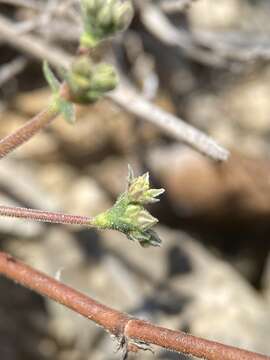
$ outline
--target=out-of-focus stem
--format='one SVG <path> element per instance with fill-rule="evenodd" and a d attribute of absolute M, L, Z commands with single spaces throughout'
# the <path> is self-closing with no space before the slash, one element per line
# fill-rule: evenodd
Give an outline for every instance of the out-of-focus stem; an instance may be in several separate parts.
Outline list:
<path fill-rule="evenodd" d="M 18 129 L 13 133 L 0 140 L 0 159 L 4 157 L 21 145 L 27 141 L 33 136 L 37 133 L 43 128 L 49 124 L 58 116 L 59 112 L 54 106 L 48 106 L 47 108 L 39 113 L 24 125 Z"/>

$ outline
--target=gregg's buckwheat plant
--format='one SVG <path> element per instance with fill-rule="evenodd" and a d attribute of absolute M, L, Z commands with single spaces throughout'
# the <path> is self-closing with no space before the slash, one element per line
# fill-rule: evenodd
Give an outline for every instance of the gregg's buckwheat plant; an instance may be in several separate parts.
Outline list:
<path fill-rule="evenodd" d="M 61 113 L 68 122 L 75 122 L 75 113 L 74 104 L 92 104 L 118 85 L 118 80 L 116 71 L 112 65 L 104 63 L 95 63 L 89 56 L 89 50 L 98 46 L 100 42 L 126 28 L 131 20 L 133 12 L 131 0 L 81 0 L 81 7 L 83 23 L 83 31 L 80 38 L 78 55 L 69 69 L 62 71 L 63 82 L 59 82 L 46 62 L 44 65 L 44 73 L 52 91 L 52 97 L 46 109 L 42 111 L 26 124 L 15 132 L 0 141 L 0 159 L 22 144 L 51 122 Z M 149 344 L 155 344 L 167 349 L 210 360 L 224 359 L 268 360 L 269 357 L 207 340 L 178 331 L 174 331 L 154 325 L 103 305 L 91 298 L 22 263 L 4 252 L 0 252 L 0 273 L 24 286 L 29 288 L 62 304 L 102 326 L 119 340 L 124 352 L 123 359 L 127 359 L 129 351 L 137 352 L 141 349 L 149 350 Z M 131 240 L 136 240 L 142 247 L 153 246 L 159 246 L 161 242 L 158 236 L 152 228 L 159 221 L 151 215 L 145 206 L 159 201 L 158 196 L 163 193 L 165 189 L 151 189 L 148 173 L 135 178 L 130 167 L 127 188 L 118 198 L 113 206 L 106 211 L 93 218 L 86 216 L 61 214 L 37 210 L 4 206 L 0 206 L 0 215 L 55 223 L 83 225 L 100 229 L 110 229 L 122 232 Z M 189 137 L 188 143 L 194 144 L 199 138 L 204 139 L 198 148 L 202 151 L 219 160 L 227 160 L 228 152 L 218 146 L 199 132 L 190 131 L 190 127 L 185 128 L 187 133 L 192 134 L 192 142 Z M 211 144 L 214 150 L 206 151 L 202 143 Z"/>

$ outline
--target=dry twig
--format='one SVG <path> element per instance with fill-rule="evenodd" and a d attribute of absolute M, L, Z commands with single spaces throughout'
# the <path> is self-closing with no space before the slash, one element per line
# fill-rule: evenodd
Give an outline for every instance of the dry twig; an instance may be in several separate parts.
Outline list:
<path fill-rule="evenodd" d="M 27 62 L 25 58 L 20 57 L 18 58 L 17 58 L 10 63 L 1 66 L 0 71 L 0 86 L 1 86 L 9 80 L 14 77 L 19 73 L 25 68 Z"/>
<path fill-rule="evenodd" d="M 169 0 L 171 1 L 165 0 L 161 0 L 160 5 L 161 9 L 167 13 L 181 12 L 187 9 L 195 0 Z"/>
<path fill-rule="evenodd" d="M 20 6 L 28 8 L 35 10 L 41 10 L 42 8 L 42 3 L 38 1 L 32 0 L 0 0 L 0 3 L 2 3 L 15 6 Z"/>
<path fill-rule="evenodd" d="M 33 119 L 29 121 L 23 126 L 13 133 L 0 140 L 0 158 L 4 157 L 19 146 L 27 141 L 38 132 L 43 128 L 53 121 L 57 116 L 59 112 L 53 109 L 47 108 L 35 116 Z"/>
<path fill-rule="evenodd" d="M 53 65 L 58 66 L 68 67 L 72 59 L 69 55 L 57 48 L 52 46 L 30 34 L 18 35 L 17 29 L 15 24 L 4 17 L 5 16 L 0 15 L 0 40 L 3 40 L 18 49 L 40 59 L 48 59 Z"/>
<path fill-rule="evenodd" d="M 154 325 L 148 322 L 134 318 L 129 315 L 110 308 L 48 276 L 24 264 L 8 254 L 0 252 L 0 274 L 1 274 L 20 284 L 69 308 L 81 315 L 91 320 L 119 339 L 125 351 L 133 350 L 137 350 L 144 345 L 153 344 L 171 350 L 209 360 L 270 360 L 270 357 L 221 344 L 217 342 L 207 340 L 184 333 L 180 331 L 175 331 Z"/>
<path fill-rule="evenodd" d="M 188 56 L 196 61 L 206 65 L 219 68 L 227 68 L 234 62 L 246 63 L 260 59 L 269 60 L 270 54 L 270 46 L 267 35 L 263 37 L 261 33 L 253 34 L 245 34 L 238 32 L 234 34 L 228 33 L 223 33 L 207 31 L 198 31 L 192 32 L 177 28 L 172 24 L 161 10 L 164 7 L 169 9 L 173 4 L 165 0 L 161 8 L 152 3 L 141 3 L 141 18 L 148 31 L 165 44 L 179 48 Z M 183 6 L 192 2 L 183 0 Z M 177 4 L 177 0 L 174 2 Z"/>
<path fill-rule="evenodd" d="M 148 30 L 157 38 L 164 43 L 168 45 L 173 46 L 180 49 L 184 51 L 186 55 L 195 60 L 203 64 L 204 64 L 219 68 L 223 68 L 228 66 L 226 59 L 217 53 L 211 52 L 198 47 L 194 41 L 193 36 L 188 32 L 177 28 L 173 26 L 157 5 L 150 3 L 139 2 L 140 16 L 143 23 Z"/>

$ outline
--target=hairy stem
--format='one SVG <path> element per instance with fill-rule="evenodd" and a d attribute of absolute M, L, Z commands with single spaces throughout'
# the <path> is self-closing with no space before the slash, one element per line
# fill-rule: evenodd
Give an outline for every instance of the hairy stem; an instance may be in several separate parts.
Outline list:
<path fill-rule="evenodd" d="M 65 214 L 46 211 L 35 210 L 26 208 L 16 207 L 0 206 L 0 216 L 13 217 L 31 220 L 53 223 L 69 224 L 80 225 L 91 226 L 92 219 L 86 216 L 72 215 Z"/>
<path fill-rule="evenodd" d="M 123 340 L 124 344 L 128 346 L 133 344 L 138 349 L 142 343 L 147 344 L 154 344 L 170 350 L 195 356 L 199 358 L 210 360 L 270 360 L 270 357 L 229 346 L 216 342 L 207 340 L 178 331 L 169 330 L 132 317 L 126 314 L 110 308 L 81 293 L 38 271 L 12 257 L 4 252 L 0 252 L 0 273 L 18 283 L 69 308 L 93 321 L 112 334 Z"/>
<path fill-rule="evenodd" d="M 0 140 L 0 158 L 4 157 L 21 145 L 27 141 L 33 136 L 50 123 L 58 116 L 59 112 L 56 108 L 52 106 L 48 106 L 47 108 L 42 111 L 34 117 L 24 125 L 13 133 Z"/>

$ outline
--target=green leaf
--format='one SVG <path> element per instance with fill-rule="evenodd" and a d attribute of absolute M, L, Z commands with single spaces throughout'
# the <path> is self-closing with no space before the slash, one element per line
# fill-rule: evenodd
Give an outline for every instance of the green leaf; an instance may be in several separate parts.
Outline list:
<path fill-rule="evenodd" d="M 53 73 L 50 67 L 49 66 L 47 61 L 44 61 L 43 64 L 43 71 L 45 78 L 47 81 L 53 93 L 57 93 L 58 92 L 60 87 L 60 83 Z"/>
<path fill-rule="evenodd" d="M 71 103 L 61 98 L 59 98 L 57 103 L 59 110 L 63 115 L 65 120 L 70 123 L 73 124 L 74 124 L 76 120 L 75 109 L 74 105 Z"/>

